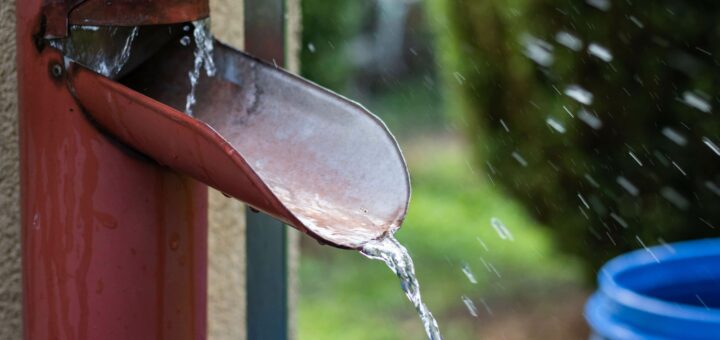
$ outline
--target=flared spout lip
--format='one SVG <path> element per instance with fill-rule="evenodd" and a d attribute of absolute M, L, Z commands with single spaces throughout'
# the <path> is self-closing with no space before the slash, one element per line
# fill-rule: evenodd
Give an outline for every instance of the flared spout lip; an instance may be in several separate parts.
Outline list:
<path fill-rule="evenodd" d="M 398 231 L 404 221 L 409 208 L 412 194 L 412 188 L 411 181 L 406 160 L 397 140 L 397 138 L 393 135 L 385 122 L 359 102 L 324 87 L 308 79 L 286 71 L 276 65 L 272 65 L 254 56 L 243 51 L 240 51 L 218 39 L 214 38 L 215 45 L 232 51 L 253 60 L 259 64 L 263 64 L 272 68 L 275 72 L 279 72 L 307 86 L 326 93 L 353 106 L 369 118 L 382 129 L 387 138 L 392 142 L 394 151 L 402 164 L 406 194 L 404 200 L 404 204 L 398 214 L 398 218 L 390 222 L 387 230 L 374 238 L 370 238 L 361 244 L 353 246 L 343 245 L 327 240 L 319 236 L 301 224 L 306 229 L 319 241 L 330 244 L 336 247 L 346 249 L 361 249 L 363 244 L 373 240 L 381 239 Z M 284 207 L 286 211 L 290 213 L 296 221 L 300 222 L 293 212 Z M 273 193 L 274 198 L 282 204 L 275 194 Z M 238 154 L 242 154 L 238 149 Z M 266 188 L 271 191 L 270 187 Z"/>
<path fill-rule="evenodd" d="M 392 142 L 404 168 L 404 178 L 407 193 L 404 206 L 398 211 L 396 220 L 387 222 L 389 228 L 380 235 L 355 244 L 344 244 L 328 239 L 309 227 L 290 209 L 279 198 L 237 148 L 209 124 L 185 114 L 172 107 L 103 76 L 78 64 L 70 62 L 68 69 L 68 85 L 72 93 L 91 119 L 105 132 L 136 150 L 161 164 L 179 172 L 187 174 L 211 186 L 285 222 L 325 244 L 347 249 L 360 249 L 364 243 L 396 231 L 406 216 L 410 198 L 410 181 L 405 160 L 394 136 L 389 132 L 385 123 L 358 103 L 334 93 L 340 99 L 350 103 L 363 112 L 383 129 Z M 239 182 L 229 181 L 224 175 L 231 169 L 213 169 L 206 167 L 214 162 L 213 166 L 226 167 L 232 166 L 243 173 L 247 180 Z M 295 79 L 320 90 L 327 91 L 316 84 L 302 78 L 292 75 Z M 256 189 L 252 190 L 242 186 L 250 184 Z"/>

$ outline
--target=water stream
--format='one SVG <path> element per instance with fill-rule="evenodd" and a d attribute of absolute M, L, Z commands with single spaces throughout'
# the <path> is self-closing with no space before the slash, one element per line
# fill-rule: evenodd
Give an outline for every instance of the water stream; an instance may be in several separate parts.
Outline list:
<path fill-rule="evenodd" d="M 191 116 L 193 115 L 193 107 L 196 102 L 195 94 L 198 81 L 201 75 L 203 65 L 207 76 L 215 76 L 216 68 L 212 57 L 213 47 L 213 37 L 210 31 L 209 19 L 192 21 L 194 27 L 193 34 L 195 45 L 193 69 L 188 72 L 191 87 L 186 99 L 185 113 Z M 188 40 L 186 36 L 181 39 L 181 44 L 186 45 Z"/>
<path fill-rule="evenodd" d="M 428 308 L 423 302 L 421 297 L 419 283 L 415 275 L 414 265 L 412 260 L 405 247 L 398 242 L 393 235 L 388 235 L 380 239 L 371 241 L 365 244 L 360 252 L 368 258 L 382 261 L 397 275 L 401 282 L 401 286 L 407 297 L 414 305 L 423 324 L 429 340 L 442 340 L 437 322 Z"/>

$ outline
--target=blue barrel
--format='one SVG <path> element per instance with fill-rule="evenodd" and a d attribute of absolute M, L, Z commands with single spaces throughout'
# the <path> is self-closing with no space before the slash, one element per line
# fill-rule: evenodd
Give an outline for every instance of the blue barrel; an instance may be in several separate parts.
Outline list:
<path fill-rule="evenodd" d="M 683 242 L 637 250 L 617 257 L 604 265 L 598 274 L 599 290 L 591 296 L 585 307 L 585 317 L 594 332 L 592 339 L 720 339 L 720 239 L 706 239 Z"/>

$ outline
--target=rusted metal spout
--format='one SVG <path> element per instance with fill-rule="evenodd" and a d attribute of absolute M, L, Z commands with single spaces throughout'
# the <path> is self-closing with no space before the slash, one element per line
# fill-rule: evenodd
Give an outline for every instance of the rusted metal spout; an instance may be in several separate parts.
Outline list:
<path fill-rule="evenodd" d="M 119 83 L 74 63 L 68 68 L 69 83 L 79 103 L 100 127 L 123 142 L 167 167 L 189 175 L 256 208 L 280 219 L 325 243 L 346 248 L 356 248 L 399 227 L 405 215 L 410 195 L 409 181 L 405 162 L 394 139 L 381 121 L 358 104 L 284 71 L 217 42 L 214 56 L 217 72 L 215 76 L 202 78 L 197 88 L 194 118 L 182 112 L 190 86 L 186 72 L 193 63 L 192 48 L 183 46 L 177 41 L 171 41 Z"/>

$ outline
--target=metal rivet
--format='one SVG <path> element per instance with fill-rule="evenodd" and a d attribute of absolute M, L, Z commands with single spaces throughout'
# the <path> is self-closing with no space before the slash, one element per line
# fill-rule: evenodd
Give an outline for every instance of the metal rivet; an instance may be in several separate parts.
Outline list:
<path fill-rule="evenodd" d="M 55 64 L 51 66 L 51 73 L 53 77 L 58 78 L 62 76 L 63 72 L 63 67 L 59 64 Z"/>

